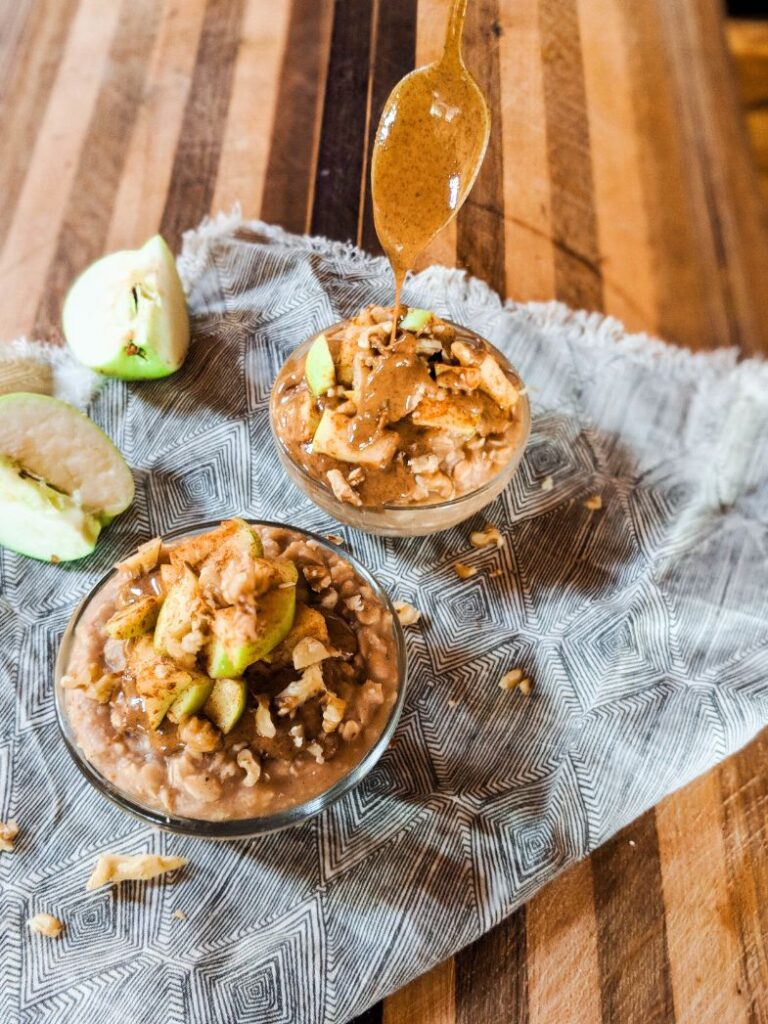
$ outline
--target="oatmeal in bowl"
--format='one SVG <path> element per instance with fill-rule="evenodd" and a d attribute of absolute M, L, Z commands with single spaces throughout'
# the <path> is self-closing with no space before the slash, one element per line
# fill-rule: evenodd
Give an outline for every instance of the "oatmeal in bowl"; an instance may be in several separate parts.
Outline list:
<path fill-rule="evenodd" d="M 395 323 L 393 309 L 368 307 L 355 317 L 335 325 L 305 341 L 286 361 L 273 386 L 270 408 L 272 430 L 283 466 L 292 480 L 314 502 L 341 521 L 373 533 L 397 536 L 416 536 L 447 529 L 480 511 L 504 489 L 520 462 L 530 430 L 530 408 L 523 384 L 504 356 L 483 338 L 422 309 L 410 308 Z"/>
<path fill-rule="evenodd" d="M 92 591 L 75 614 L 64 637 L 56 667 L 56 706 L 64 738 L 79 767 L 98 788 L 129 812 L 174 831 L 221 838 L 252 835 L 285 827 L 312 816 L 358 783 L 383 753 L 395 728 L 404 699 L 406 668 L 402 632 L 390 601 L 371 575 L 343 549 L 299 528 L 234 519 L 145 543 Z"/>

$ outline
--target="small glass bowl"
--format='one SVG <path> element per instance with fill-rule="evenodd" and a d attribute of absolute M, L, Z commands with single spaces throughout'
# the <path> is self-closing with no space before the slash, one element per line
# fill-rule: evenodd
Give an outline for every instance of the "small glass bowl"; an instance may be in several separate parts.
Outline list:
<path fill-rule="evenodd" d="M 405 702 L 407 679 L 407 659 L 403 631 L 389 597 L 372 574 L 347 552 L 318 535 L 302 529 L 273 521 L 248 519 L 251 525 L 287 529 L 306 539 L 315 541 L 319 546 L 348 562 L 363 581 L 368 584 L 392 618 L 398 672 L 397 695 L 389 716 L 376 742 L 350 770 L 329 788 L 308 800 L 272 814 L 257 817 L 223 820 L 196 819 L 172 815 L 142 803 L 122 791 L 104 776 L 85 756 L 78 744 L 75 732 L 68 718 L 61 681 L 70 661 L 76 628 L 89 604 L 116 572 L 114 568 L 97 583 L 76 608 L 63 635 L 55 666 L 54 696 L 58 724 L 66 746 L 77 767 L 96 790 L 137 819 L 172 833 L 219 840 L 248 838 L 279 831 L 302 823 L 312 818 L 340 799 L 361 782 L 377 763 L 389 744 L 398 723 Z M 203 522 L 195 529 L 183 528 L 167 534 L 162 538 L 166 544 L 216 528 L 220 521 Z"/>
<path fill-rule="evenodd" d="M 531 411 L 527 394 L 523 390 L 515 413 L 521 417 L 520 443 L 512 457 L 481 487 L 455 498 L 428 504 L 357 506 L 338 500 L 329 485 L 311 474 L 294 459 L 277 430 L 276 391 L 273 385 L 270 403 L 270 425 L 280 461 L 287 475 L 306 496 L 324 511 L 342 523 L 372 534 L 397 537 L 423 536 L 449 529 L 478 513 L 498 497 L 513 477 L 521 461 L 531 431 Z M 522 383 L 517 371 L 498 349 L 475 332 L 446 320 L 457 331 L 457 339 L 483 343 L 505 371 L 518 385 Z M 296 348 L 286 362 L 300 362 L 319 334 L 333 331 L 345 325 L 343 320 L 314 334 Z M 285 363 L 278 374 L 278 379 L 285 367 Z"/>

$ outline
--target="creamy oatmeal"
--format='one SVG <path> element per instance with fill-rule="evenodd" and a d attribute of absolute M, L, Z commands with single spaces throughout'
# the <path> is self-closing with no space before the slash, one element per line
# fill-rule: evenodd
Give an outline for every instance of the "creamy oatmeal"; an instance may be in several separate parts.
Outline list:
<path fill-rule="evenodd" d="M 273 388 L 272 411 L 276 433 L 295 463 L 331 490 L 337 501 L 356 507 L 417 506 L 444 502 L 479 490 L 518 455 L 527 435 L 527 413 L 522 415 L 522 383 L 486 342 L 424 310 L 408 309 L 393 332 L 393 309 L 369 306 L 355 317 L 319 335 L 308 349 L 285 362 Z"/>
<path fill-rule="evenodd" d="M 90 602 L 77 624 L 67 670 L 61 681 L 65 714 L 84 757 L 123 794 L 156 810 L 176 816 L 210 820 L 239 819 L 273 814 L 319 795 L 347 774 L 378 741 L 398 695 L 398 653 L 392 614 L 343 556 L 289 528 L 250 525 L 233 519 L 210 532 L 185 539 L 167 548 L 152 540 L 125 562 Z"/>

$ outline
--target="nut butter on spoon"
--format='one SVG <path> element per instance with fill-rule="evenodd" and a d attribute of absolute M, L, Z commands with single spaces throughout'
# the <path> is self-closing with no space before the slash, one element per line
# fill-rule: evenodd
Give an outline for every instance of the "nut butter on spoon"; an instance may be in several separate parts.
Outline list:
<path fill-rule="evenodd" d="M 453 0 L 443 53 L 438 61 L 411 72 L 394 87 L 381 114 L 373 149 L 371 175 L 373 209 L 376 232 L 392 267 L 395 279 L 395 311 L 399 310 L 400 293 L 406 273 L 433 238 L 452 220 L 467 197 L 481 167 L 490 134 L 490 112 L 483 94 L 463 63 L 460 44 L 468 0 Z M 397 327 L 397 311 L 392 326 L 393 341 Z"/>

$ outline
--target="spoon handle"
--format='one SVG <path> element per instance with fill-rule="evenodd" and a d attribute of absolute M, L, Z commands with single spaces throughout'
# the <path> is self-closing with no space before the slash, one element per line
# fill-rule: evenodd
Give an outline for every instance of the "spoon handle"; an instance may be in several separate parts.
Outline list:
<path fill-rule="evenodd" d="M 445 57 L 461 61 L 461 42 L 468 0 L 453 0 L 449 16 L 443 55 Z"/>

